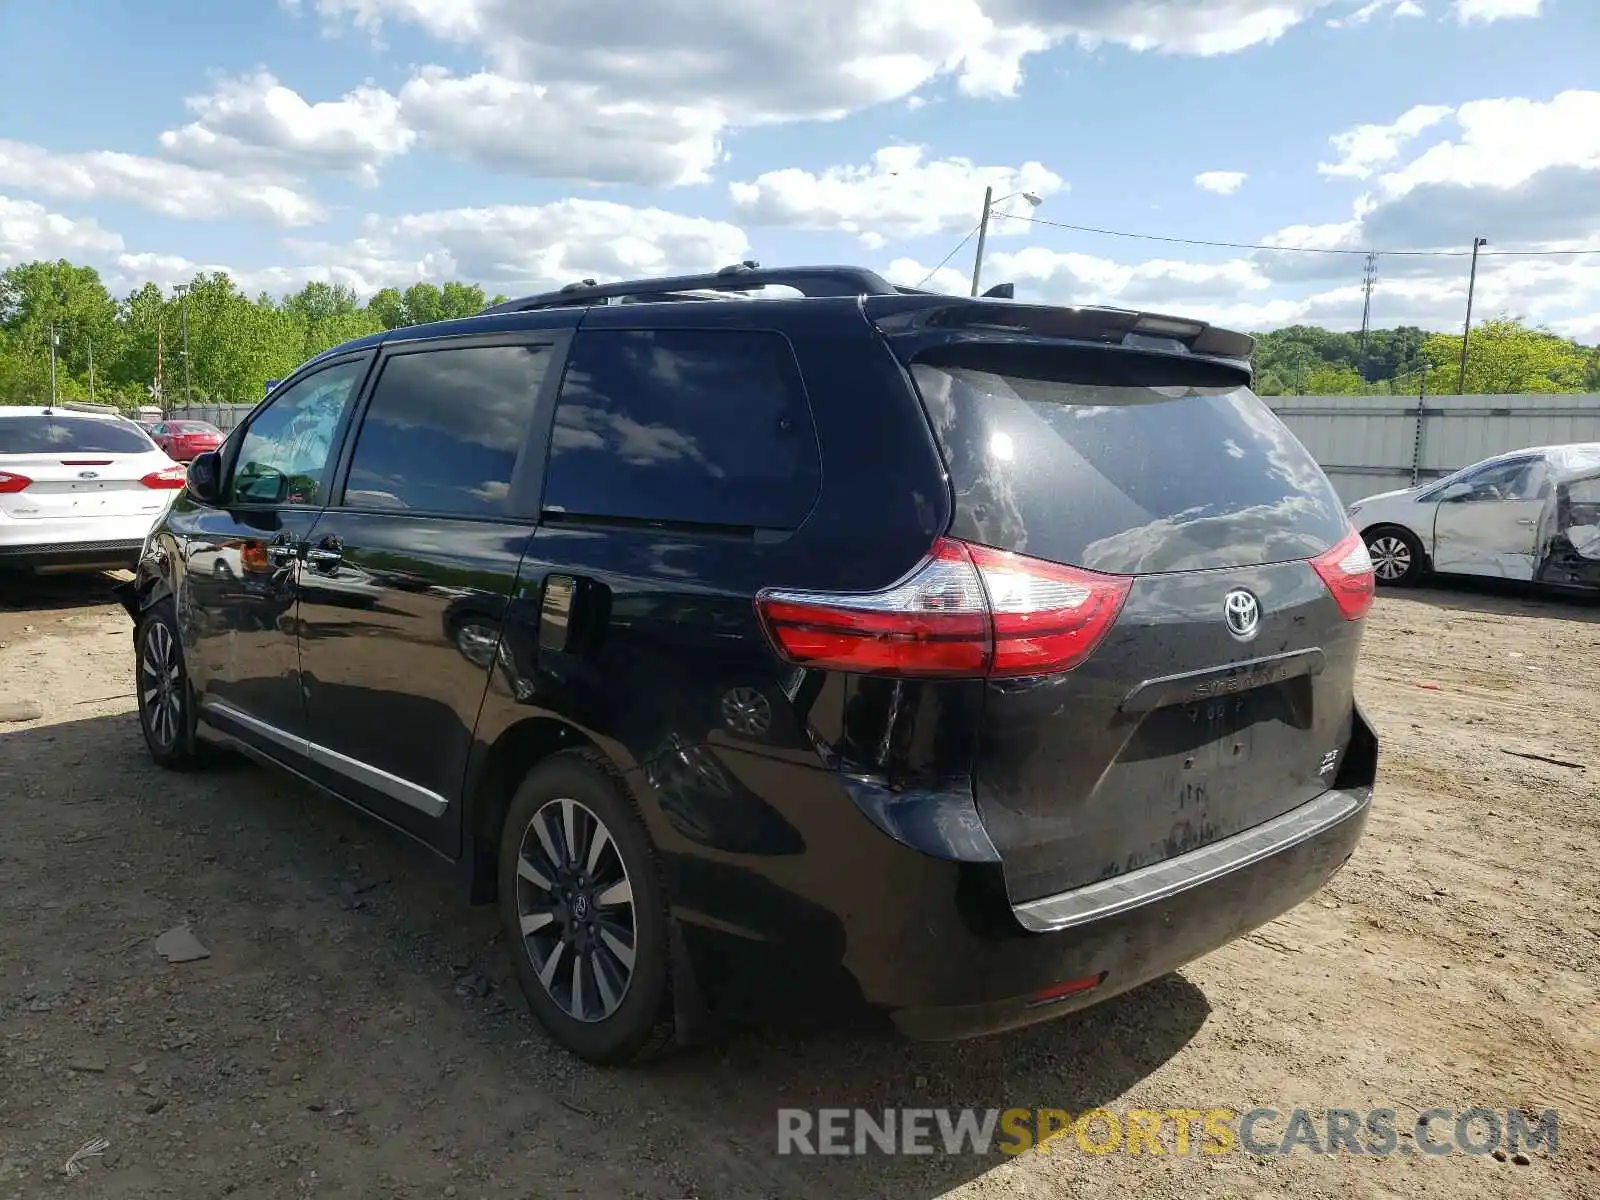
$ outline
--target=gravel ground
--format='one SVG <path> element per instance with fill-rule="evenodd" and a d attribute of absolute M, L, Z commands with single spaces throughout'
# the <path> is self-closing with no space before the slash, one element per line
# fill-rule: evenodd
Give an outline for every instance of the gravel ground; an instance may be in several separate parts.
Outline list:
<path fill-rule="evenodd" d="M 1371 620 L 1359 693 L 1385 740 L 1379 799 L 1362 849 L 1324 892 L 1280 921 L 1169 978 L 1072 1019 L 1003 1038 L 943 1047 L 770 1029 L 741 1032 L 642 1072 L 600 1072 L 554 1051 L 525 1012 L 489 910 L 474 909 L 419 855 L 334 803 L 244 762 L 180 777 L 149 764 L 135 725 L 128 619 L 105 601 L 105 577 L 0 586 L 0 709 L 33 718 L 0 725 L 0 1197 L 826 1197 L 1293 1196 L 1298 1198 L 1600 1196 L 1600 890 L 1595 697 L 1600 691 L 1600 607 L 1461 588 L 1382 597 Z M 1558 1108 L 1560 1151 L 1526 1158 L 1322 1155 L 1086 1155 L 1070 1145 L 1026 1155 L 802 1158 L 775 1155 L 777 1107 L 1022 1107 L 1399 1109 L 1403 1127 L 1420 1108 Z M 155 937 L 186 922 L 211 956 L 173 965 L 154 950 Z M 69 1178 L 65 1160 L 96 1137 L 110 1145 Z"/>

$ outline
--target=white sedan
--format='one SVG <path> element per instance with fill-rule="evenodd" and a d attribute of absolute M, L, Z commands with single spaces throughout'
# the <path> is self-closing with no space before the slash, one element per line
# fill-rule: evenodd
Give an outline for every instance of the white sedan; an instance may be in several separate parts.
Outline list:
<path fill-rule="evenodd" d="M 136 423 L 117 416 L 37 406 L 0 406 L 0 571 L 94 570 L 135 565 L 149 530 L 185 484 L 185 468 L 171 460 Z"/>
<path fill-rule="evenodd" d="M 1571 587 L 1600 587 L 1600 442 L 1529 448 L 1501 454 L 1427 484 L 1363 498 L 1348 506 L 1348 513 L 1367 543 L 1379 585 L 1410 585 L 1432 572 L 1482 576 Z"/>

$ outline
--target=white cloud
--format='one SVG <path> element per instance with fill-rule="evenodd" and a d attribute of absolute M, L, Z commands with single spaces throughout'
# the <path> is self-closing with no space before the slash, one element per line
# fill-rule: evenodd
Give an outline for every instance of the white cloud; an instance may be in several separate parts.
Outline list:
<path fill-rule="evenodd" d="M 622 182 L 661 186 L 705 182 L 721 155 L 720 135 L 725 119 L 713 108 L 607 99 L 596 87 L 576 84 L 536 85 L 486 71 L 460 78 L 439 67 L 428 67 L 403 86 L 398 100 L 405 120 L 424 134 L 430 146 L 448 155 L 506 171 L 588 183 Z"/>
<path fill-rule="evenodd" d="M 539 290 L 590 277 L 603 280 L 712 270 L 749 257 L 749 240 L 740 228 L 717 220 L 601 201 L 568 199 L 541 206 L 501 206 L 445 210 L 369 220 L 369 249 L 405 248 L 435 271 L 481 282 L 490 290 Z"/>
<path fill-rule="evenodd" d="M 1110 42 L 1137 50 L 1199 55 L 1227 54 L 1274 40 L 1329 2 L 1322 0 L 1074 0 L 942 0 L 813 0 L 806 4 L 763 4 L 740 0 L 659 0 L 647 5 L 621 0 L 415 0 L 315 0 L 322 17 L 378 31 L 386 20 L 410 23 L 443 40 L 479 48 L 500 73 L 545 86 L 574 82 L 598 87 L 613 100 L 714 107 L 736 125 L 803 117 L 831 117 L 911 95 L 934 79 L 953 78 L 968 95 L 1014 96 L 1028 56 L 1071 38 L 1088 47 Z"/>
<path fill-rule="evenodd" d="M 196 168 L 153 158 L 108 151 L 56 154 L 27 143 L 0 140 L 0 184 L 59 198 L 81 201 L 100 199 L 128 201 L 167 216 L 186 219 L 245 217 L 263 218 L 284 226 L 303 225 L 322 219 L 323 211 L 314 200 L 293 188 L 269 180 Z"/>
<path fill-rule="evenodd" d="M 1200 189 L 1222 195 L 1230 195 L 1238 191 L 1248 177 L 1244 171 L 1204 171 L 1194 176 L 1194 184 Z"/>
<path fill-rule="evenodd" d="M 1392 18 L 1419 17 L 1426 15 L 1422 6 L 1413 0 L 1372 0 L 1343 17 L 1329 18 L 1326 23 L 1330 28 L 1350 28 L 1364 25 L 1385 12 Z"/>
<path fill-rule="evenodd" d="M 858 235 L 868 248 L 880 248 L 886 239 L 967 232 L 979 222 L 986 187 L 994 187 L 997 213 L 1029 212 L 1019 192 L 1044 197 L 1063 191 L 1067 184 L 1038 161 L 1016 167 L 980 166 L 965 158 L 927 160 L 924 146 L 893 146 L 878 150 L 869 164 L 831 167 L 817 174 L 796 168 L 763 173 L 753 181 L 732 183 L 729 188 L 735 216 L 750 224 L 816 230 L 838 230 Z M 1002 219 L 991 223 L 992 234 L 1024 233 L 1027 223 Z"/>
<path fill-rule="evenodd" d="M 1410 109 L 1394 122 L 1388 125 L 1364 124 L 1335 135 L 1329 140 L 1341 156 L 1336 163 L 1318 163 L 1317 171 L 1325 175 L 1368 179 L 1375 169 L 1398 158 L 1403 148 L 1419 135 L 1449 117 L 1453 111 L 1452 107 L 1441 105 L 1417 105 Z"/>
<path fill-rule="evenodd" d="M 35 202 L 0 195 L 0 269 L 28 261 L 64 258 L 75 260 L 98 257 L 120 251 L 123 244 L 121 237 L 104 229 L 93 219 L 76 219 L 52 212 Z"/>
<path fill-rule="evenodd" d="M 1457 20 L 1464 24 L 1480 23 L 1485 24 L 1503 19 L 1520 18 L 1538 18 L 1541 14 L 1542 0 L 1454 0 L 1452 10 Z"/>
<path fill-rule="evenodd" d="M 409 150 L 416 136 L 400 122 L 399 101 L 383 89 L 364 84 L 335 101 L 310 103 L 263 69 L 248 76 L 222 79 L 211 94 L 189 97 L 186 103 L 198 118 L 182 128 L 161 133 L 160 143 L 167 156 L 205 168 L 348 172 L 367 185 L 376 183 L 379 166 Z"/>

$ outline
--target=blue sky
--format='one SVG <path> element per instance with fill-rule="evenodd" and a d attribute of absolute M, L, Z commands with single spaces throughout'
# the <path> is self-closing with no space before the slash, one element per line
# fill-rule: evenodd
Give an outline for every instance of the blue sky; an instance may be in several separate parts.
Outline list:
<path fill-rule="evenodd" d="M 1492 243 L 1479 271 L 1479 313 L 1522 315 L 1588 341 L 1600 340 L 1600 255 L 1513 254 L 1600 246 L 1600 4 L 1578 0 L 824 0 L 790 8 L 748 0 L 254 0 L 207 11 L 173 1 L 58 0 L 0 10 L 0 264 L 57 255 L 96 265 L 117 290 L 225 267 L 253 292 L 327 278 L 361 290 L 457 277 L 513 292 L 597 276 L 708 268 L 745 256 L 768 262 L 859 261 L 916 284 L 977 224 L 985 184 L 1043 195 L 1037 210 L 1009 201 L 1001 211 L 1074 225 L 1192 239 L 1361 251 L 1460 250 L 1476 231 Z M 1272 253 L 1105 236 L 1002 216 L 995 221 L 985 280 L 1014 279 L 1020 296 L 1193 312 L 1254 330 L 1301 320 L 1346 327 L 1360 321 L 1361 254 Z M 1460 322 L 1467 263 L 1458 255 L 1380 257 L 1373 320 L 1446 327 Z M 930 282 L 958 289 L 972 268 L 970 240 Z"/>

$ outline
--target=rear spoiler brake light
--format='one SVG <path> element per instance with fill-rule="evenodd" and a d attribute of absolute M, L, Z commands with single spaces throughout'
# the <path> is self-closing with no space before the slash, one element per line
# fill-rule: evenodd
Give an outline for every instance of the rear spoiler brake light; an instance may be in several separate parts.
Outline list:
<path fill-rule="evenodd" d="M 1117 345 L 1191 354 L 1247 367 L 1256 346 L 1254 337 L 1195 320 L 1107 307 L 1074 307 L 1022 304 L 996 299 L 903 294 L 898 296 L 869 296 L 863 302 L 866 314 L 886 336 L 951 335 L 1003 336 Z"/>

